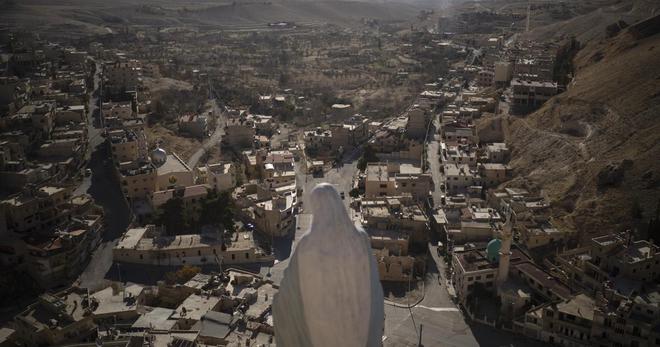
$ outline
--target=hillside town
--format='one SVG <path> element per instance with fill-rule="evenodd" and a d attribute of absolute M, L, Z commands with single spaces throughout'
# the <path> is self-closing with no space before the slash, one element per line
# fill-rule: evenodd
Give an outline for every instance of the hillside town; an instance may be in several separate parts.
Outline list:
<path fill-rule="evenodd" d="M 53 41 L 38 33 L 0 27 L 0 212 L 1 323 L 0 346 L 276 346 L 276 326 L 272 308 L 291 256 L 314 220 L 309 208 L 312 190 L 320 183 L 332 183 L 354 224 L 366 232 L 385 297 L 382 346 L 560 345 L 565 346 L 660 346 L 660 249 L 651 232 L 660 228 L 658 212 L 642 229 L 582 230 L 573 228 L 555 214 L 560 207 L 548 189 L 523 179 L 514 163 L 522 160 L 521 148 L 509 140 L 513 121 L 522 121 L 577 84 L 571 62 L 581 44 L 574 38 L 536 40 L 524 37 L 530 25 L 530 5 L 495 12 L 468 11 L 451 18 L 434 14 L 413 24 L 364 23 L 360 30 L 275 23 L 257 31 L 180 27 L 126 27 L 122 33 Z M 628 30 L 659 32 L 659 15 L 632 24 Z M 603 187 L 616 184 L 618 166 L 601 175 Z M 576 132 L 582 127 L 567 121 L 564 126 Z M 548 2 L 548 12 L 565 6 Z"/>

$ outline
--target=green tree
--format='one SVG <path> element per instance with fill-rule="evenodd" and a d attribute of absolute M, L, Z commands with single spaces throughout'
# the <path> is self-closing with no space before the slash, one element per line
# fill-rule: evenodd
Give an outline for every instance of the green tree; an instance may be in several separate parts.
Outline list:
<path fill-rule="evenodd" d="M 235 228 L 234 223 L 234 205 L 229 192 L 223 192 L 219 193 L 214 190 L 210 190 L 207 196 L 202 200 L 201 205 L 199 221 L 199 225 L 212 225 L 220 228 L 224 228 L 226 231 L 233 232 Z"/>
<path fill-rule="evenodd" d="M 379 160 L 374 149 L 369 145 L 364 146 L 364 151 L 358 162 L 357 166 L 360 171 L 365 171 L 368 163 L 372 162 L 376 162 Z"/>
<path fill-rule="evenodd" d="M 167 233 L 171 235 L 180 234 L 188 229 L 190 220 L 187 211 L 184 206 L 183 201 L 179 196 L 175 196 L 161 206 L 156 217 L 156 223 L 165 227 Z"/>

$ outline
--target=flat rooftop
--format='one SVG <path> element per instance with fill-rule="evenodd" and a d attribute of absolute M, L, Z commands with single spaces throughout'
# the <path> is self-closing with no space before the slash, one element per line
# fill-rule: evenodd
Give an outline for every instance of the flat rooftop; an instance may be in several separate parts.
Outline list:
<path fill-rule="evenodd" d="M 557 306 L 558 311 L 567 314 L 584 319 L 589 320 L 593 320 L 595 304 L 593 299 L 584 294 L 580 294 L 565 302 L 558 303 Z"/>
<path fill-rule="evenodd" d="M 171 317 L 173 319 L 183 319 L 200 320 L 208 311 L 212 311 L 220 302 L 220 298 L 215 296 L 191 294 L 177 308 Z"/>

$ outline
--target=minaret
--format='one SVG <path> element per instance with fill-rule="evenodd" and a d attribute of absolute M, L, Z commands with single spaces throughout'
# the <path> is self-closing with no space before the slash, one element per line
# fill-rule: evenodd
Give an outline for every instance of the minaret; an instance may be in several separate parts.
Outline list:
<path fill-rule="evenodd" d="M 510 261 L 511 252 L 512 234 L 513 216 L 511 210 L 507 209 L 506 214 L 506 220 L 502 231 L 501 232 L 501 246 L 499 254 L 499 263 L 497 279 L 497 283 L 498 287 L 507 281 L 508 277 Z"/>

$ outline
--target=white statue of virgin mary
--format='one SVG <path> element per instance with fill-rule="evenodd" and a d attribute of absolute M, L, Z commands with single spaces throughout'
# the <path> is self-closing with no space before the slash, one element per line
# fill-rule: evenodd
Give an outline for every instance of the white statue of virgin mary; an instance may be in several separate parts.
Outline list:
<path fill-rule="evenodd" d="M 310 203 L 313 215 L 312 227 L 301 239 L 296 247 L 272 306 L 276 342 L 278 346 L 306 346 L 323 347 L 352 346 L 358 347 L 382 345 L 384 314 L 383 294 L 375 261 L 367 234 L 351 222 L 343 203 L 334 187 L 324 183 L 316 186 L 311 194 Z"/>

